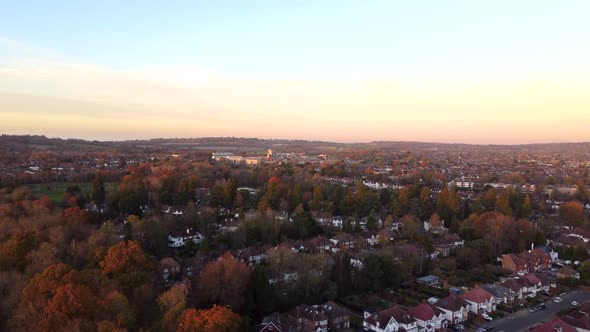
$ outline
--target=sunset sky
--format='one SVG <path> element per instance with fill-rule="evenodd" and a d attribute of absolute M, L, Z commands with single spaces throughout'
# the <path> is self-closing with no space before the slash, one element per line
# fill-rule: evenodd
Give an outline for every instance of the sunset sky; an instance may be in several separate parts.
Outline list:
<path fill-rule="evenodd" d="M 343 142 L 366 142 L 376 140 L 483 143 L 512 143 L 590 141 L 590 1 L 344 1 L 208 1 L 0 1 L 0 134 L 43 134 L 48 136 L 108 140 L 163 137 L 235 136 L 242 137 L 314 139 Z"/>

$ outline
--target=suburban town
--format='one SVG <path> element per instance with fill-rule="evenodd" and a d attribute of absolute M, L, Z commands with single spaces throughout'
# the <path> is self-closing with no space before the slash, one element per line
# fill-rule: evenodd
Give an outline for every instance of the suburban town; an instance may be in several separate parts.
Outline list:
<path fill-rule="evenodd" d="M 102 331 L 145 330 L 163 331 L 176 330 L 187 316 L 182 312 L 197 307 L 195 314 L 217 317 L 237 331 L 404 331 L 408 332 L 473 331 L 590 331 L 590 155 L 587 143 L 565 145 L 491 146 L 389 142 L 355 144 L 227 138 L 109 142 L 51 139 L 40 136 L 4 136 L 0 137 L 0 228 L 0 311 L 3 330 L 54 330 L 58 326 L 85 326 Z M 68 298 L 87 298 L 87 302 L 69 302 Z"/>

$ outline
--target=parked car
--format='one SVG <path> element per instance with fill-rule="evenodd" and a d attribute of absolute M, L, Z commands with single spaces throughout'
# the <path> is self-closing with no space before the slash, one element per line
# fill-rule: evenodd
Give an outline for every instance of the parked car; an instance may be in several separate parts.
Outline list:
<path fill-rule="evenodd" d="M 485 332 L 487 331 L 483 328 L 478 328 L 474 331 L 477 332 Z"/>
<path fill-rule="evenodd" d="M 464 325 L 460 324 L 457 324 L 453 326 L 450 328 L 454 331 L 464 331 L 465 329 Z"/>
<path fill-rule="evenodd" d="M 484 331 L 490 331 L 494 329 L 494 328 L 495 327 L 491 326 L 487 325 L 489 326 L 484 326 L 482 327 L 486 330 Z"/>
<path fill-rule="evenodd" d="M 552 301 L 555 303 L 560 303 L 562 300 L 562 298 L 558 296 L 559 297 L 554 297 L 556 298 Z"/>
<path fill-rule="evenodd" d="M 487 321 L 491 321 L 494 319 L 488 315 L 488 314 L 484 312 L 482 315 L 482 319 L 483 318 Z"/>
<path fill-rule="evenodd" d="M 537 311 L 539 309 L 536 307 L 531 307 L 529 310 L 530 313 L 533 313 Z"/>
<path fill-rule="evenodd" d="M 544 310 L 546 308 L 546 304 L 544 303 L 539 304 L 536 308 L 538 310 Z"/>
<path fill-rule="evenodd" d="M 571 304 L 573 306 L 577 306 L 579 303 L 576 301 L 572 301 Z"/>

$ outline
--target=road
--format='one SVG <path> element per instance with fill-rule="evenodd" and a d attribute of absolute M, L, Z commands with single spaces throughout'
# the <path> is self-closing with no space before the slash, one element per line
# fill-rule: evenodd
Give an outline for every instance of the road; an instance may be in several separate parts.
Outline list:
<path fill-rule="evenodd" d="M 524 331 L 531 326 L 535 324 L 544 322 L 556 315 L 560 311 L 572 307 L 570 302 L 575 301 L 579 303 L 590 301 L 590 291 L 577 290 L 561 296 L 560 297 L 564 300 L 559 303 L 554 303 L 552 298 L 546 302 L 546 309 L 530 313 L 528 308 L 519 311 L 506 317 L 483 324 L 481 326 L 494 326 L 494 332 L 504 331 L 513 332 Z"/>

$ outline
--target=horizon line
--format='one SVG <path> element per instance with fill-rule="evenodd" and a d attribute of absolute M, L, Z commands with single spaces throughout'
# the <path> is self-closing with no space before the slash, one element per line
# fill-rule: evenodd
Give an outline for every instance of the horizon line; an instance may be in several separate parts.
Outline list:
<path fill-rule="evenodd" d="M 121 143 L 139 141 L 168 140 L 186 140 L 209 139 L 236 139 L 251 140 L 284 141 L 318 143 L 349 145 L 374 144 L 383 143 L 402 143 L 425 144 L 450 145 L 488 146 L 521 146 L 544 145 L 573 144 L 590 144 L 590 141 L 568 141 L 548 142 L 526 143 L 506 143 L 502 144 L 496 143 L 476 143 L 454 142 L 417 141 L 409 140 L 410 141 L 398 140 L 377 140 L 361 142 L 354 142 L 330 141 L 296 138 L 271 138 L 249 137 L 225 136 L 212 136 L 190 137 L 158 137 L 146 138 L 124 139 L 90 139 L 75 137 L 69 137 L 49 136 L 45 134 L 14 134 L 0 133 L 0 136 L 23 137 L 43 137 L 47 139 L 74 140 L 78 140 L 90 142 L 113 143 Z"/>

